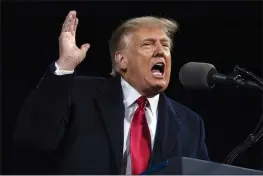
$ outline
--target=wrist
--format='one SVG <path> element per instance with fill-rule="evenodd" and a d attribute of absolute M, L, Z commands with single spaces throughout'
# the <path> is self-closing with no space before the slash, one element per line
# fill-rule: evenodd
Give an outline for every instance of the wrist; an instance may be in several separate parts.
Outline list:
<path fill-rule="evenodd" d="M 59 58 L 56 62 L 56 63 L 59 68 L 59 70 L 61 70 L 70 71 L 75 70 L 75 66 L 64 59 L 63 58 Z"/>

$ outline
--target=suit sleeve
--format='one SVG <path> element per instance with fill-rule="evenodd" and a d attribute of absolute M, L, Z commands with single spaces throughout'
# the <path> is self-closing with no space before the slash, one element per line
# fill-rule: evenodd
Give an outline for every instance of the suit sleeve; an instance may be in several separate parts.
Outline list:
<path fill-rule="evenodd" d="M 199 159 L 206 160 L 210 160 L 208 154 L 208 152 L 205 140 L 205 129 L 203 121 L 201 117 L 200 118 L 200 123 L 199 121 L 200 127 L 200 138 L 199 143 L 198 154 L 197 154 Z"/>
<path fill-rule="evenodd" d="M 71 91 L 74 79 L 74 74 L 61 75 L 59 76 L 54 74 L 55 68 L 53 63 L 48 69 L 46 73 L 42 78 L 35 90 L 33 90 L 27 98 L 19 113 L 14 133 L 14 138 L 16 143 L 29 145 L 32 147 L 42 150 L 55 150 L 63 137 L 66 130 L 66 127 L 69 121 L 70 113 Z"/>

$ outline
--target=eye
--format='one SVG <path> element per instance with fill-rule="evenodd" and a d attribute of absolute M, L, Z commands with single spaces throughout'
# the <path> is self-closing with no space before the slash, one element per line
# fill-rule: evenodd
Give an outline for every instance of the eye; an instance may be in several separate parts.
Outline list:
<path fill-rule="evenodd" d="M 169 47 L 169 44 L 164 44 L 161 46 L 165 47 Z"/>
<path fill-rule="evenodd" d="M 144 43 L 143 46 L 150 46 L 152 44 L 150 43 Z"/>

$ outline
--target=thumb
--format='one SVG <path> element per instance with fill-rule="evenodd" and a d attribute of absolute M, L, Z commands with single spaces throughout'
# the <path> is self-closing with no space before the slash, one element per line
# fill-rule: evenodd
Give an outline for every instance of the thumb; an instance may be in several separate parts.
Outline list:
<path fill-rule="evenodd" d="M 86 43 L 87 44 L 83 44 L 81 47 L 81 51 L 84 53 L 82 54 L 86 54 L 86 53 L 90 47 L 90 44 Z"/>

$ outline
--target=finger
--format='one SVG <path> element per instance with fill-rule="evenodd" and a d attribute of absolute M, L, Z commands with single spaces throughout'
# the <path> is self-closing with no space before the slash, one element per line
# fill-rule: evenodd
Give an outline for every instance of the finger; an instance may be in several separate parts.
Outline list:
<path fill-rule="evenodd" d="M 68 23 L 72 17 L 72 16 L 74 13 L 74 11 L 70 11 L 67 16 L 65 20 L 64 21 L 63 25 L 69 24 Z"/>
<path fill-rule="evenodd" d="M 70 28 L 69 29 L 71 22 L 72 24 L 75 17 L 76 19 L 76 11 L 70 11 L 67 16 L 62 26 L 62 31 L 65 32 L 69 32 Z"/>
<path fill-rule="evenodd" d="M 65 26 L 67 25 L 63 25 L 61 32 L 69 32 L 70 30 L 69 25 Z"/>
<path fill-rule="evenodd" d="M 78 26 L 79 20 L 80 19 L 76 18 L 74 28 L 75 33 L 76 31 Z"/>
<path fill-rule="evenodd" d="M 73 16 L 69 23 L 70 34 L 71 33 L 75 38 L 75 30 L 76 18 L 77 20 L 76 16 Z"/>
<path fill-rule="evenodd" d="M 71 26 L 74 26 L 74 21 L 76 20 L 72 17 L 70 17 L 69 21 L 66 21 L 68 22 L 64 24 L 62 28 L 62 31 L 65 32 L 71 32 Z"/>
<path fill-rule="evenodd" d="M 73 28 L 71 28 L 71 32 L 74 37 L 76 37 L 76 32 L 78 24 L 78 18 L 76 18 L 74 24 Z"/>
<path fill-rule="evenodd" d="M 71 23 L 69 26 L 70 31 L 71 35 L 75 36 L 74 27 L 74 23 Z"/>
<path fill-rule="evenodd" d="M 86 43 L 87 44 L 83 44 L 81 47 L 81 50 L 85 56 L 86 54 L 86 53 L 90 47 L 90 44 Z"/>
<path fill-rule="evenodd" d="M 70 11 L 67 16 L 64 22 L 65 24 L 69 21 L 70 21 L 71 18 L 76 17 L 76 11 L 74 10 L 72 11 Z"/>

